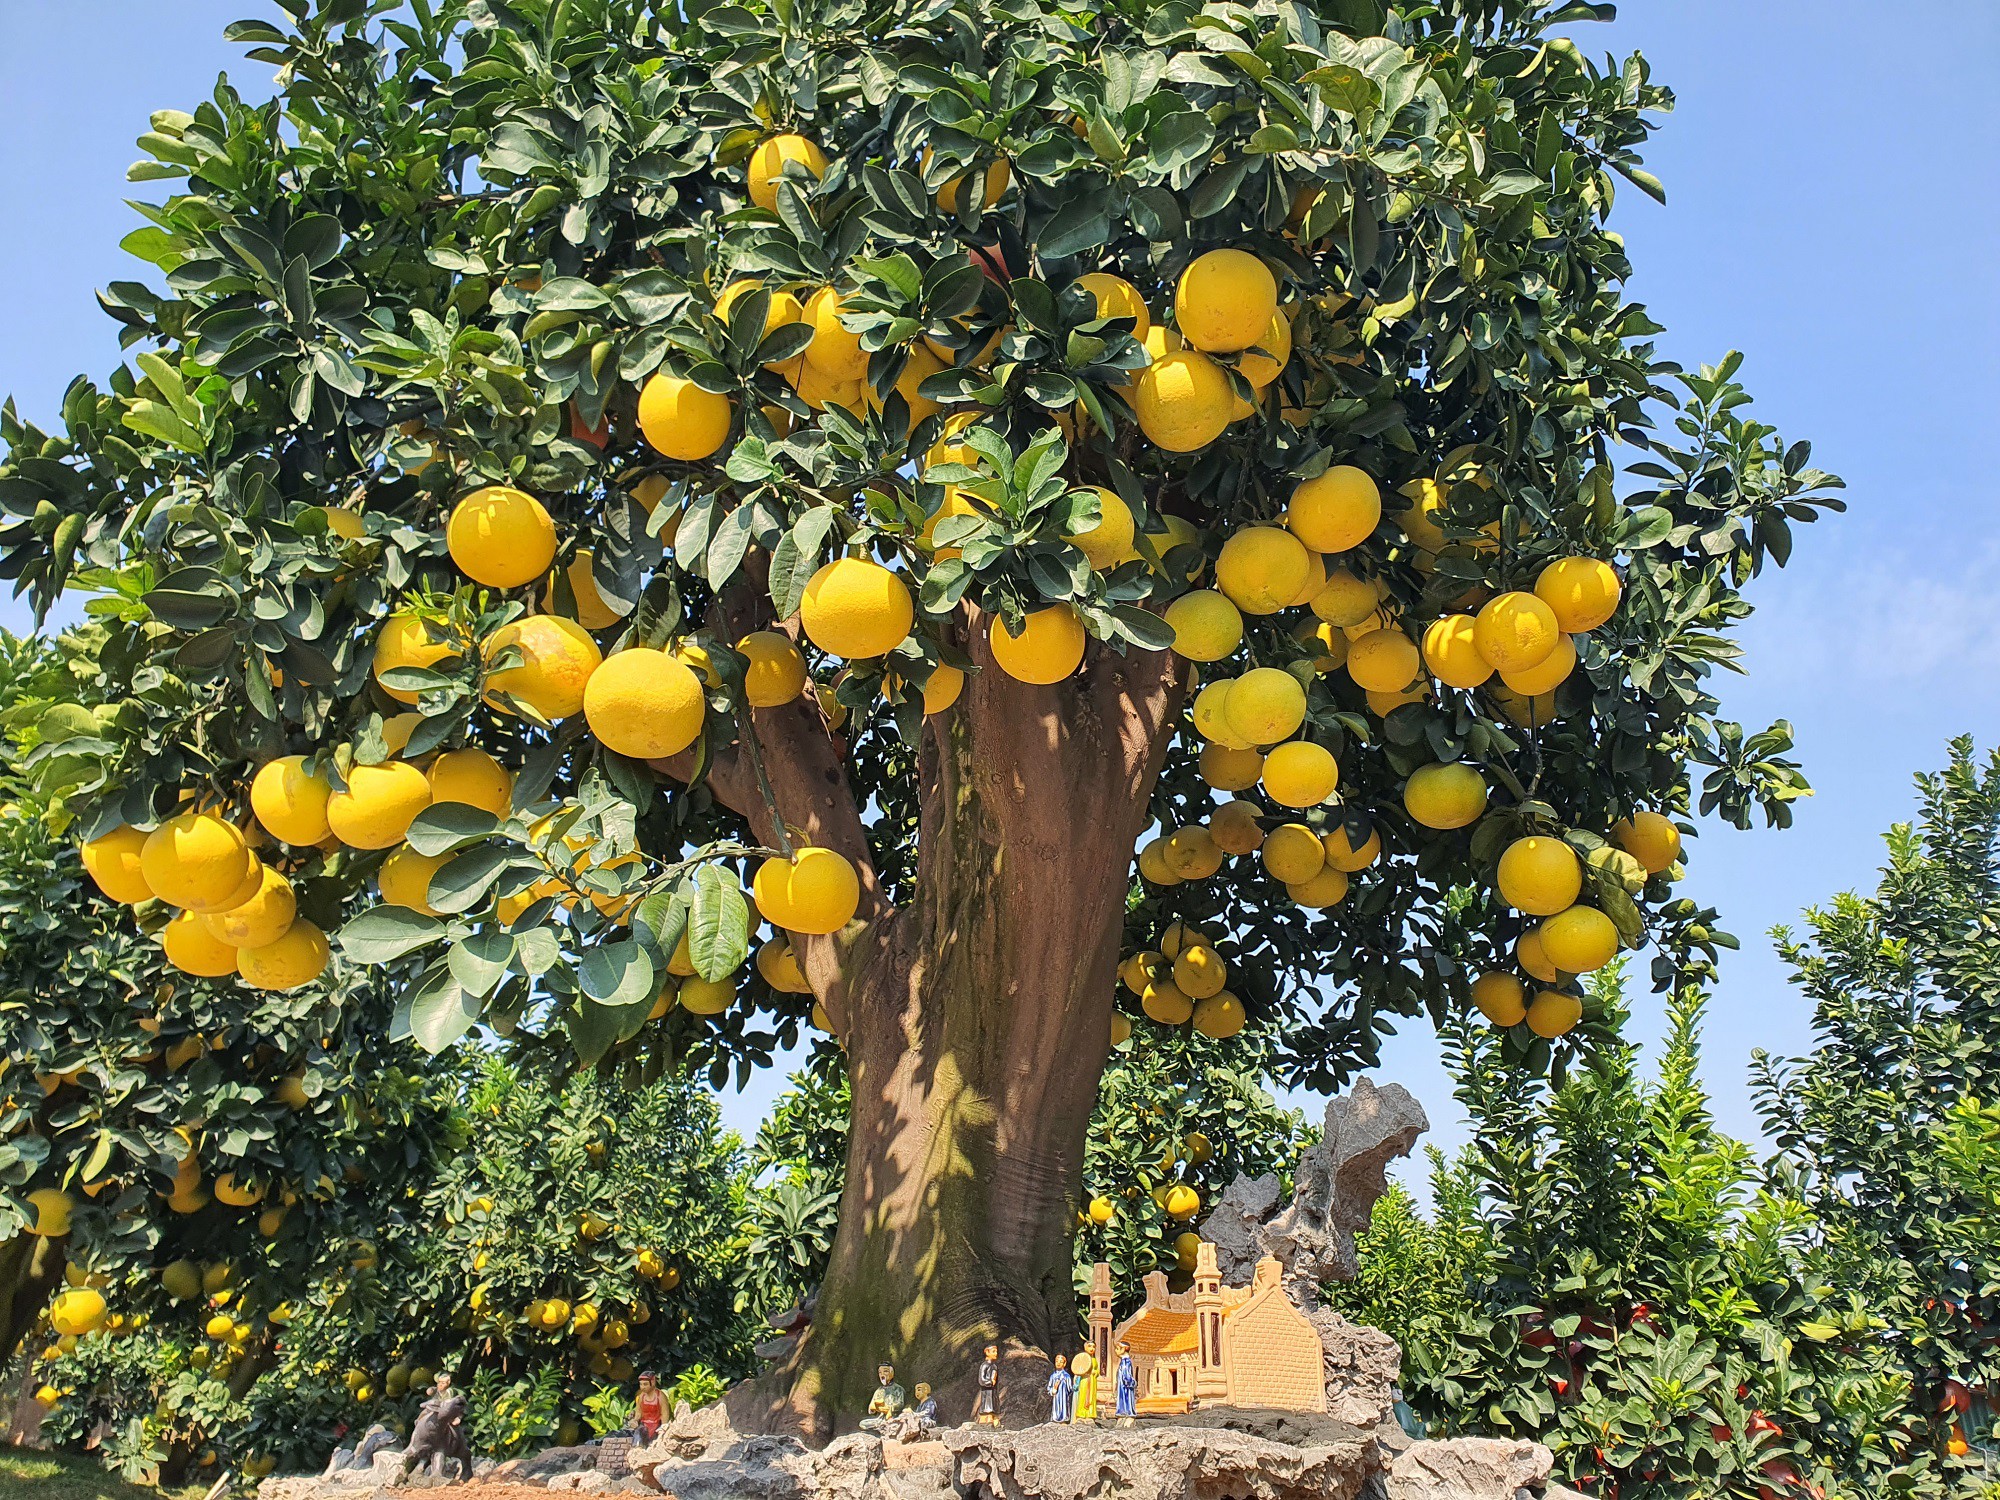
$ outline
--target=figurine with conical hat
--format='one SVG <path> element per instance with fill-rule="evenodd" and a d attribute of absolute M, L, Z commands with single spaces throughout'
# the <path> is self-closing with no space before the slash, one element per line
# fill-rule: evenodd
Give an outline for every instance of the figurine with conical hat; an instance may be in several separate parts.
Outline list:
<path fill-rule="evenodd" d="M 1097 1417 L 1097 1397 L 1098 1375 L 1094 1357 L 1087 1345 L 1076 1357 L 1071 1366 L 1076 1386 L 1074 1410 L 1072 1420 L 1076 1422 L 1095 1421 Z"/>
<path fill-rule="evenodd" d="M 1054 1369 L 1046 1386 L 1051 1398 L 1051 1413 L 1049 1419 L 1050 1423 L 1065 1424 L 1071 1420 L 1076 1381 L 1068 1369 L 1066 1356 L 1056 1355 L 1054 1363 Z"/>

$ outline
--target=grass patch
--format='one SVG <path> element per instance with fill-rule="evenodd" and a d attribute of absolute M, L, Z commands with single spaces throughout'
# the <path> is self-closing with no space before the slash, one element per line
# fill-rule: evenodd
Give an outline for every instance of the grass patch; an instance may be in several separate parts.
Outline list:
<path fill-rule="evenodd" d="M 0 1447 L 0 1500 L 184 1500 L 205 1495 L 207 1486 L 168 1491 L 130 1485 L 101 1466 L 94 1459 Z"/>

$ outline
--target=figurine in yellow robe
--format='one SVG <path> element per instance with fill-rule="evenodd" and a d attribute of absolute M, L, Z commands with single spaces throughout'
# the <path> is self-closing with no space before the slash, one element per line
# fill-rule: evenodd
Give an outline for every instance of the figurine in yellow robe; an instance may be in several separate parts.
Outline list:
<path fill-rule="evenodd" d="M 1087 1347 L 1072 1360 L 1071 1372 L 1075 1380 L 1075 1401 L 1071 1422 L 1096 1421 L 1098 1414 L 1097 1407 L 1098 1403 L 1097 1390 L 1098 1374 L 1094 1357 Z"/>

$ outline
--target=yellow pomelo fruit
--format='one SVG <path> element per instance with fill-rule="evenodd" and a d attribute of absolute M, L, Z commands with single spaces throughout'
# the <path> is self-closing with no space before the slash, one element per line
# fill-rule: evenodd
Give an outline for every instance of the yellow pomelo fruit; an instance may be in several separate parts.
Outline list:
<path fill-rule="evenodd" d="M 1335 465 L 1319 476 L 1302 481 L 1293 491 L 1286 512 L 1286 526 L 1307 548 L 1319 553 L 1340 553 L 1358 546 L 1374 532 L 1382 513 L 1381 493 L 1374 479 L 1361 469 L 1350 465 Z"/>
<path fill-rule="evenodd" d="M 416 615 L 398 612 L 385 619 L 376 641 L 371 671 L 386 695 L 399 702 L 414 705 L 420 696 L 416 691 L 391 687 L 380 682 L 385 673 L 397 667 L 431 667 L 456 653 L 447 641 L 433 641 L 423 621 Z M 313 843 L 318 840 L 285 840 L 289 842 Z"/>
<path fill-rule="evenodd" d="M 1266 868 L 1274 879 L 1288 886 L 1301 885 L 1317 876 L 1326 865 L 1326 853 L 1324 845 L 1312 829 L 1302 824 L 1283 824 L 1267 833 L 1260 852 Z"/>
<path fill-rule="evenodd" d="M 1244 855 L 1256 852 L 1262 845 L 1264 834 L 1258 821 L 1260 809 L 1253 803 L 1237 800 L 1224 805 L 1211 815 L 1209 822 L 1210 834 L 1219 849 L 1228 855 Z"/>
<path fill-rule="evenodd" d="M 26 1232 L 39 1237 L 58 1238 L 69 1234 L 75 1201 L 71 1195 L 58 1188 L 45 1187 L 27 1194 L 29 1204 L 34 1210 L 34 1217 Z"/>
<path fill-rule="evenodd" d="M 847 330 L 838 319 L 844 305 L 833 287 L 822 287 L 804 304 L 803 319 L 813 330 L 813 336 L 803 355 L 805 362 L 829 380 L 838 382 L 861 381 L 866 375 L 869 358 L 860 341 L 860 335 Z"/>
<path fill-rule="evenodd" d="M 1479 652 L 1475 640 L 1475 619 L 1467 614 L 1450 614 L 1439 619 L 1426 628 L 1423 639 L 1423 658 L 1432 675 L 1449 687 L 1461 689 L 1477 688 L 1493 675 L 1494 669 Z"/>
<path fill-rule="evenodd" d="M 869 406 L 870 388 L 861 377 L 843 379 L 831 375 L 802 357 L 784 368 L 788 378 L 792 379 L 796 392 L 814 412 L 824 411 L 828 406 L 838 406 L 857 416 L 865 412 Z"/>
<path fill-rule="evenodd" d="M 732 424 L 733 408 L 729 397 L 704 389 L 691 380 L 662 370 L 649 378 L 641 391 L 637 413 L 640 430 L 648 445 L 667 458 L 688 462 L 702 461 L 716 453 L 726 442 Z"/>
<path fill-rule="evenodd" d="M 1094 570 L 1107 571 L 1136 557 L 1134 543 L 1136 524 L 1129 506 L 1116 492 L 1102 486 L 1089 486 L 1100 502 L 1100 519 L 1084 529 L 1070 534 L 1068 540 L 1083 551 Z"/>
<path fill-rule="evenodd" d="M 1011 181 L 1011 167 L 1007 159 L 1001 158 L 988 164 L 983 173 L 981 208 L 988 209 L 994 206 L 1004 194 Z M 970 173 L 962 173 L 946 181 L 936 191 L 936 200 L 941 210 L 949 214 L 959 213 L 964 185 Z M 927 149 L 925 159 L 927 165 L 929 154 Z"/>
<path fill-rule="evenodd" d="M 1196 1269 L 1201 1242 L 1200 1235 L 1191 1232 L 1178 1235 L 1174 1242 L 1176 1261 L 1179 1269 L 1190 1272 Z"/>
<path fill-rule="evenodd" d="M 1530 836 L 1514 840 L 1502 854 L 1497 869 L 1497 885 L 1502 898 L 1514 909 L 1535 916 L 1550 916 L 1573 905 L 1581 891 L 1582 867 L 1573 849 L 1564 840 L 1543 836 Z"/>
<path fill-rule="evenodd" d="M 945 663 L 939 663 L 932 670 L 923 687 L 923 710 L 926 716 L 941 713 L 955 704 L 963 690 L 966 675 L 962 669 Z"/>
<path fill-rule="evenodd" d="M 761 338 L 767 338 L 778 329 L 800 321 L 803 315 L 802 305 L 797 297 L 788 290 L 777 288 L 769 292 Z M 717 298 L 714 310 L 715 316 L 727 326 L 733 309 L 738 301 L 765 286 L 761 279 L 747 278 L 731 281 Z M 656 495 L 651 505 L 641 500 L 649 512 L 658 501 Z"/>
<path fill-rule="evenodd" d="M 1181 884 L 1181 879 L 1165 862 L 1166 837 L 1157 837 L 1141 847 L 1136 857 L 1136 864 L 1142 879 L 1151 884 L 1166 887 Z"/>
<path fill-rule="evenodd" d="M 1177 830 L 1167 837 L 1163 854 L 1165 865 L 1183 881 L 1206 879 L 1218 872 L 1225 854 L 1215 842 L 1206 825 L 1194 824 Z"/>
<path fill-rule="evenodd" d="M 199 1268 L 191 1261 L 181 1258 L 163 1268 L 160 1277 L 163 1289 L 175 1300 L 192 1300 L 202 1295 L 202 1288 Z"/>
<path fill-rule="evenodd" d="M 1350 884 L 1348 874 L 1327 864 L 1305 881 L 1287 884 L 1288 895 L 1298 905 L 1311 909 L 1326 909 L 1336 905 L 1346 896 Z"/>
<path fill-rule="evenodd" d="M 1655 811 L 1641 810 L 1613 825 L 1610 835 L 1622 850 L 1636 858 L 1649 875 L 1663 873 L 1681 857 L 1682 837 L 1678 828 L 1670 819 Z"/>
<path fill-rule="evenodd" d="M 1323 586 L 1310 602 L 1310 608 L 1320 620 L 1337 627 L 1356 626 L 1377 612 L 1382 602 L 1381 589 L 1375 581 L 1363 579 L 1344 569 L 1329 569 Z"/>
<path fill-rule="evenodd" d="M 926 347 L 920 344 L 910 347 L 907 358 L 892 388 L 902 396 L 909 411 L 909 424 L 912 429 L 942 410 L 938 402 L 922 395 L 920 389 L 924 380 L 949 368 L 946 362 L 940 359 Z M 863 391 L 870 410 L 881 411 L 885 405 L 876 395 L 871 385 Z"/>
<path fill-rule="evenodd" d="M 49 1324 L 59 1335 L 81 1338 L 97 1331 L 106 1321 L 107 1307 L 102 1294 L 92 1288 L 71 1288 L 57 1295 L 49 1306 Z"/>
<path fill-rule="evenodd" d="M 141 864 L 141 852 L 147 840 L 146 832 L 129 826 L 120 826 L 81 845 L 81 855 L 85 868 L 104 895 L 111 900 L 131 905 L 153 898 L 153 891 L 146 881 Z"/>
<path fill-rule="evenodd" d="M 1132 1036 L 1132 1025 L 1130 1019 L 1122 1013 L 1113 1013 L 1110 1034 L 1111 1045 L 1115 1047 L 1125 1044 Z"/>
<path fill-rule="evenodd" d="M 1234 1036 L 1241 1031 L 1247 1020 L 1242 1004 L 1234 994 L 1224 991 L 1201 1000 L 1193 1007 L 1192 1022 L 1195 1031 L 1212 1039 L 1225 1040 Z"/>
<path fill-rule="evenodd" d="M 1520 935 L 1516 945 L 1516 958 L 1523 971 L 1544 984 L 1560 983 L 1564 976 L 1549 959 L 1542 947 L 1538 931 L 1532 928 Z"/>
<path fill-rule="evenodd" d="M 1591 630 L 1611 619 L 1621 596 L 1621 586 L 1615 570 L 1606 562 L 1593 558 L 1574 556 L 1550 562 L 1539 575 L 1533 592 L 1551 608 L 1562 631 L 1572 634 Z"/>
<path fill-rule="evenodd" d="M 454 564 L 469 578 L 488 587 L 510 589 L 532 582 L 547 572 L 555 557 L 557 539 L 554 523 L 539 499 L 511 486 L 489 486 L 467 496 L 454 507 L 447 524 L 447 545 Z"/>
<path fill-rule="evenodd" d="M 296 899 L 291 883 L 281 874 L 267 867 L 262 870 L 258 890 L 246 901 L 221 912 L 204 915 L 200 920 L 212 936 L 232 949 L 265 946 L 283 936 L 297 915 Z M 231 972 L 235 968 L 232 955 Z"/>
<path fill-rule="evenodd" d="M 1292 533 L 1275 527 L 1253 526 L 1239 530 L 1226 539 L 1215 564 L 1218 587 L 1243 612 L 1255 615 L 1270 615 L 1290 606 L 1311 576 L 1311 561 L 1306 548 Z"/>
<path fill-rule="evenodd" d="M 1417 646 L 1399 629 L 1387 627 L 1369 631 L 1351 641 L 1346 662 L 1347 671 L 1355 683 L 1370 693 L 1399 694 L 1410 688 L 1418 679 L 1422 665 Z"/>
<path fill-rule="evenodd" d="M 1131 319 L 1133 323 L 1132 338 L 1143 342 L 1152 325 L 1150 313 L 1139 290 L 1129 281 L 1109 273 L 1093 272 L 1079 277 L 1076 282 L 1094 298 L 1099 318 Z"/>
<path fill-rule="evenodd" d="M 330 833 L 325 810 L 333 788 L 325 776 L 306 773 L 304 756 L 284 756 L 264 764 L 253 779 L 250 792 L 251 807 L 260 825 L 278 841 L 302 847 L 320 844 Z"/>
<path fill-rule="evenodd" d="M 1309 552 L 1307 575 L 1299 590 L 1287 603 L 1287 608 L 1306 608 L 1312 600 L 1325 586 L 1327 572 L 1324 560 L 1319 554 Z"/>
<path fill-rule="evenodd" d="M 914 607 L 908 587 L 900 577 L 875 563 L 855 558 L 842 558 L 822 566 L 805 585 L 799 617 L 807 637 L 827 654 L 851 660 L 883 656 L 907 638 L 914 620 Z"/>
<path fill-rule="evenodd" d="M 1500 673 L 1518 673 L 1538 665 L 1554 651 L 1561 634 L 1552 609 L 1533 594 L 1516 591 L 1500 594 L 1480 609 L 1475 621 L 1475 642 L 1481 656 Z"/>
<path fill-rule="evenodd" d="M 1238 363 L 1238 370 L 1260 394 L 1282 373 L 1289 361 L 1293 346 L 1291 322 L 1282 309 L 1275 312 L 1253 348 L 1243 353 Z"/>
<path fill-rule="evenodd" d="M 803 995 L 811 992 L 811 987 L 804 974 L 795 952 L 787 938 L 781 934 L 768 940 L 758 948 L 755 961 L 757 972 L 771 988 L 781 993 Z"/>
<path fill-rule="evenodd" d="M 443 753 L 433 760 L 427 773 L 433 803 L 459 803 L 479 808 L 503 818 L 511 811 L 513 777 L 496 759 L 483 750 L 469 747 Z"/>
<path fill-rule="evenodd" d="M 577 623 L 559 616 L 543 614 L 523 617 L 501 627 L 486 638 L 482 649 L 489 663 L 509 646 L 519 646 L 522 658 L 518 665 L 487 671 L 485 701 L 504 712 L 510 711 L 504 698 L 517 699 L 551 722 L 571 716 L 583 708 L 586 686 L 604 659 L 596 641 Z"/>
<path fill-rule="evenodd" d="M 1163 954 L 1149 950 L 1129 955 L 1121 961 L 1118 972 L 1121 983 L 1135 996 L 1142 995 L 1146 986 L 1154 979 L 1165 959 Z"/>
<path fill-rule="evenodd" d="M 295 921 L 283 937 L 266 947 L 238 950 L 238 973 L 245 982 L 258 989 L 276 991 L 293 989 L 316 980 L 326 969 L 330 956 L 326 937 L 314 923 L 302 918 Z"/>
<path fill-rule="evenodd" d="M 1532 697 L 1526 697 L 1509 688 L 1503 680 L 1497 683 L 1489 683 L 1487 688 L 1498 705 L 1502 716 L 1517 727 L 1532 728 L 1553 723 L 1556 717 L 1554 692 L 1550 692 Z"/>
<path fill-rule="evenodd" d="M 1024 619 L 1021 633 L 1016 635 L 1001 616 L 993 616 L 988 640 L 995 662 L 1007 676 L 1031 685 L 1047 685 L 1067 679 L 1081 666 L 1087 638 L 1081 619 L 1068 604 L 1056 604 L 1029 613 Z"/>
<path fill-rule="evenodd" d="M 616 625 L 623 617 L 607 603 L 596 583 L 594 573 L 594 553 L 588 548 L 578 550 L 564 571 L 573 600 L 573 616 L 587 631 L 601 631 Z M 553 578 L 544 592 L 543 607 L 546 612 L 556 613 L 557 599 Z"/>
<path fill-rule="evenodd" d="M 1197 693 L 1190 711 L 1197 733 L 1210 742 L 1234 749 L 1252 749 L 1251 742 L 1240 735 L 1229 725 L 1226 715 L 1228 696 L 1235 683 L 1234 678 L 1218 680 L 1204 685 Z"/>
<path fill-rule="evenodd" d="M 1230 729 L 1243 743 L 1251 745 L 1274 745 L 1294 735 L 1304 720 L 1307 705 L 1304 688 L 1291 673 L 1275 668 L 1259 667 L 1231 682 L 1223 708 Z"/>
<path fill-rule="evenodd" d="M 1573 671 L 1577 662 L 1577 654 L 1572 638 L 1566 634 L 1557 636 L 1556 645 L 1541 662 L 1530 668 L 1501 674 L 1503 682 L 1514 693 L 1529 699 L 1552 693 Z"/>
<path fill-rule="evenodd" d="M 1199 756 L 1198 770 L 1206 784 L 1218 790 L 1234 792 L 1246 790 L 1257 784 L 1263 773 L 1264 757 L 1254 749 L 1239 749 L 1217 743 L 1205 744 Z"/>
<path fill-rule="evenodd" d="M 1496 1026 L 1509 1027 L 1518 1024 L 1525 1018 L 1527 1009 L 1527 994 L 1525 986 L 1515 975 L 1494 971 L 1479 975 L 1470 986 L 1472 1002 L 1485 1018 Z"/>
<path fill-rule="evenodd" d="M 1314 675 L 1325 675 L 1338 669 L 1345 664 L 1352 643 L 1341 629 L 1322 621 L 1301 621 L 1294 631 L 1294 637 L 1307 646 L 1314 648 L 1316 654 L 1310 658 L 1310 665 Z"/>
<path fill-rule="evenodd" d="M 1201 943 L 1213 946 L 1209 934 L 1194 924 L 1178 921 L 1169 924 L 1162 935 L 1159 944 L 1160 953 L 1169 960 L 1176 958 L 1185 946 Z"/>
<path fill-rule="evenodd" d="M 1615 957 L 1619 949 L 1619 936 L 1615 925 L 1606 914 L 1590 906 L 1574 905 L 1545 919 L 1539 929 L 1540 944 L 1547 959 L 1560 971 L 1581 974 L 1601 968 Z"/>
<path fill-rule="evenodd" d="M 1212 352 L 1235 352 L 1251 347 L 1265 334 L 1277 309 L 1278 289 L 1270 268 L 1259 258 L 1243 250 L 1220 249 L 1198 256 L 1183 272 L 1176 286 L 1175 319 L 1181 335 L 1197 349 Z"/>
<path fill-rule="evenodd" d="M 1194 1217 L 1201 1208 L 1201 1196 L 1195 1189 L 1184 1184 L 1177 1184 L 1169 1189 L 1164 1197 L 1163 1206 L 1168 1216 L 1176 1220 L 1185 1220 Z"/>
<path fill-rule="evenodd" d="M 715 981 L 706 980 L 697 975 L 683 980 L 678 991 L 678 1005 L 692 1014 L 706 1016 L 721 1014 L 729 1008 L 736 996 L 735 981 L 731 978 Z"/>
<path fill-rule="evenodd" d="M 354 766 L 348 776 L 347 790 L 334 792 L 328 803 L 328 818 L 333 835 L 350 848 L 387 849 L 403 841 L 411 824 L 431 803 L 431 787 L 423 772 L 408 762 L 393 761 L 371 766 Z"/>
<path fill-rule="evenodd" d="M 245 1207 L 252 1206 L 261 1201 L 265 1194 L 265 1189 L 241 1182 L 232 1174 L 225 1173 L 216 1180 L 213 1196 L 220 1202 L 231 1207 Z"/>
<path fill-rule="evenodd" d="M 1201 530 L 1184 517 L 1170 514 L 1161 517 L 1161 529 L 1145 533 L 1162 565 L 1151 570 L 1166 577 L 1170 570 L 1165 561 L 1169 552 L 1177 548 L 1191 547 L 1196 551 L 1182 555 L 1194 559 L 1188 564 L 1181 581 L 1191 583 L 1199 579 L 1206 566 L 1206 560 L 1199 553 L 1203 537 Z"/>
<path fill-rule="evenodd" d="M 1485 810 L 1488 798 L 1488 789 L 1480 771 L 1463 762 L 1430 764 L 1419 768 L 1410 775 L 1404 787 L 1404 804 L 1413 820 L 1425 827 L 1442 830 L 1464 828 L 1478 820 Z"/>
<path fill-rule="evenodd" d="M 1448 545 L 1448 539 L 1435 518 L 1444 505 L 1447 495 L 1445 488 L 1434 479 L 1425 478 L 1410 481 L 1398 491 L 1411 502 L 1397 517 L 1406 536 L 1417 550 L 1432 559 Z"/>
<path fill-rule="evenodd" d="M 1181 595 L 1169 604 L 1163 614 L 1164 621 L 1175 633 L 1172 649 L 1187 660 L 1211 662 L 1228 658 L 1241 644 L 1244 628 L 1241 614 L 1228 597 L 1214 590 L 1197 590 Z"/>
<path fill-rule="evenodd" d="M 968 497 L 960 486 L 946 484 L 937 509 L 928 515 L 918 535 L 919 543 L 933 551 L 934 556 L 941 560 L 947 560 L 963 555 L 957 546 L 939 546 L 936 541 L 936 533 L 940 524 L 951 517 L 984 514 Z"/>
<path fill-rule="evenodd" d="M 1537 994 L 1528 1007 L 1525 1020 L 1532 1031 L 1541 1037 L 1552 1039 L 1562 1036 L 1578 1024 L 1582 1017 L 1582 1003 L 1579 997 L 1561 992 L 1545 990 Z"/>
<path fill-rule="evenodd" d="M 141 874 L 152 893 L 167 903 L 191 911 L 218 910 L 230 904 L 253 872 L 256 860 L 238 827 L 211 813 L 187 812 L 168 819 L 147 835 L 139 854 Z"/>
<path fill-rule="evenodd" d="M 1190 1019 L 1193 1007 L 1191 1001 L 1169 978 L 1161 977 L 1148 985 L 1141 1000 L 1142 1008 L 1148 1017 L 1163 1025 L 1181 1025 Z"/>
<path fill-rule="evenodd" d="M 1226 372 L 1204 354 L 1191 350 L 1174 350 L 1161 355 L 1139 373 L 1132 387 L 1132 404 L 1142 432 L 1157 448 L 1176 453 L 1195 452 L 1217 439 L 1228 426 L 1234 406 L 1234 396 Z"/>
<path fill-rule="evenodd" d="M 736 642 L 736 650 L 746 658 L 745 697 L 754 709 L 780 706 L 796 700 L 803 691 L 808 675 L 803 655 L 789 637 L 780 632 L 767 630 L 748 633 Z"/>
<path fill-rule="evenodd" d="M 377 872 L 378 892 L 386 904 L 433 916 L 440 914 L 428 903 L 428 892 L 431 879 L 453 856 L 448 854 L 427 857 L 406 845 L 393 851 Z"/>
<path fill-rule="evenodd" d="M 805 935 L 825 935 L 842 929 L 854 918 L 860 899 L 859 875 L 852 864 L 842 855 L 830 849 L 809 846 L 797 849 L 790 860 L 774 856 L 761 864 L 752 884 L 757 908 L 774 927 Z"/>
<path fill-rule="evenodd" d="M 1277 746 L 1265 757 L 1262 778 L 1266 793 L 1281 806 L 1304 808 L 1319 805 L 1332 795 L 1338 785 L 1339 771 L 1335 757 L 1323 746 L 1306 741 L 1290 741 Z"/>
<path fill-rule="evenodd" d="M 1206 944 L 1191 944 L 1184 947 L 1173 961 L 1172 975 L 1174 984 L 1191 999 L 1203 1000 L 1219 992 L 1227 981 L 1227 965 L 1217 951 Z"/>
<path fill-rule="evenodd" d="M 1112 1222 L 1116 1213 L 1115 1207 L 1110 1199 L 1100 1195 L 1092 1199 L 1088 1206 L 1086 1215 L 1090 1222 L 1101 1227 Z"/>
<path fill-rule="evenodd" d="M 823 178 L 828 166 L 826 155 L 816 143 L 801 135 L 786 133 L 765 138 L 752 152 L 746 166 L 748 195 L 755 206 L 774 212 L 777 201 L 777 182 L 783 176 L 786 163 L 797 162 L 814 178 Z"/>
<path fill-rule="evenodd" d="M 637 646 L 614 654 L 591 676 L 583 692 L 583 709 L 592 733 L 609 749 L 635 759 L 655 759 L 679 754 L 700 735 L 707 710 L 701 681 L 688 666 L 665 651 Z"/>
<path fill-rule="evenodd" d="M 1379 830 L 1371 828 L 1366 839 L 1358 849 L 1353 847 L 1345 822 L 1336 825 L 1321 838 L 1328 866 L 1346 873 L 1352 873 L 1367 868 L 1379 857 L 1382 845 Z"/>

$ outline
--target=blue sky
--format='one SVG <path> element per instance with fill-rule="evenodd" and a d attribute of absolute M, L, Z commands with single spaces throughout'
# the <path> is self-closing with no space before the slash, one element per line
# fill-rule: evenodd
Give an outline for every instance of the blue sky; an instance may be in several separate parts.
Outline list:
<path fill-rule="evenodd" d="M 1911 773 L 1938 765 L 1953 733 L 2000 740 L 2000 619 L 1988 580 L 2000 574 L 1990 435 L 2000 388 L 2000 311 L 1995 254 L 2000 142 L 1988 76 L 2000 53 L 2000 10 L 1959 0 L 1902 0 L 1888 29 L 1881 6 L 1848 0 L 1638 0 L 1613 25 L 1576 28 L 1589 52 L 1642 50 L 1680 100 L 1648 153 L 1670 196 L 1664 209 L 1628 189 L 1614 218 L 1639 268 L 1633 291 L 1665 326 L 1664 352 L 1690 366 L 1741 348 L 1759 414 L 1847 479 L 1852 512 L 1805 530 L 1792 566 L 1752 588 L 1759 613 L 1745 633 L 1750 676 L 1723 684 L 1728 710 L 1751 726 L 1789 717 L 1818 793 L 1786 834 L 1707 828 L 1690 849 L 1690 893 L 1717 906 L 1746 946 L 1726 960 L 1707 1031 L 1706 1073 L 1725 1126 L 1754 1136 L 1744 1068 L 1753 1046 L 1794 1053 L 1808 1044 L 1807 1015 L 1763 933 L 1840 889 L 1872 886 L 1881 830 L 1912 811 Z M 114 327 L 95 307 L 93 289 L 139 270 L 115 246 L 136 223 L 123 174 L 152 108 L 191 107 L 229 67 L 248 94 L 267 91 L 269 70 L 220 41 L 227 21 L 270 11 L 256 1 L 6 0 L 0 7 L 0 96 L 9 106 L 11 148 L 0 156 L 0 200 L 14 207 L 0 257 L 0 385 L 30 416 L 51 419 L 70 374 L 103 374 L 117 355 Z M 1383 1071 L 1423 1097 L 1445 1145 L 1464 1137 L 1426 1025 L 1393 1040 Z M 725 1101 L 732 1123 L 753 1129 L 778 1078 Z M 1658 1036 L 1660 1005 L 1641 1003 L 1638 1034 Z M 0 624 L 25 629 L 25 610 L 3 602 Z"/>

